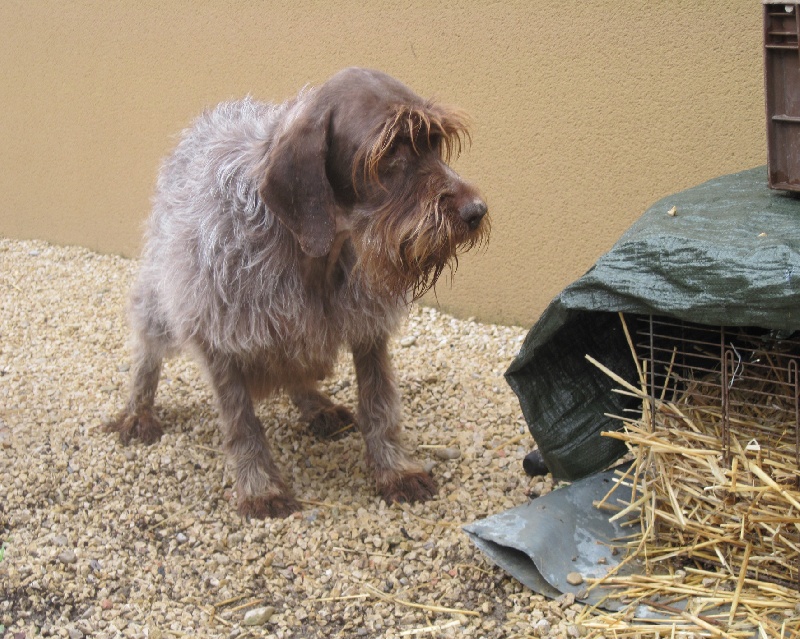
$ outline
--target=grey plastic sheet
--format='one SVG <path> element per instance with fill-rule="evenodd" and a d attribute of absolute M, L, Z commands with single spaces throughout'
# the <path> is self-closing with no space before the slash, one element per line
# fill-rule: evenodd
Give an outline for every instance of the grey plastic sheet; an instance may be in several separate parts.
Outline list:
<path fill-rule="evenodd" d="M 627 556 L 625 542 L 642 530 L 637 520 L 611 521 L 612 511 L 595 507 L 595 502 L 604 501 L 611 509 L 625 507 L 625 499 L 631 499 L 630 489 L 622 487 L 605 499 L 615 480 L 615 471 L 607 470 L 565 485 L 528 503 L 465 526 L 464 530 L 475 545 L 494 563 L 533 591 L 554 600 L 570 592 L 578 602 L 613 612 L 621 610 L 641 620 L 671 620 L 689 605 L 689 597 L 676 601 L 672 595 L 654 595 L 648 600 L 629 602 L 620 598 L 620 590 L 602 583 L 591 585 L 590 580 L 600 578 L 614 570 L 620 576 L 646 573 L 646 568 L 637 557 L 620 566 Z M 729 614 L 730 607 L 726 605 L 704 608 L 703 615 Z M 571 584 L 566 577 L 571 573 L 579 573 L 584 580 L 582 584 Z M 625 465 L 616 469 L 624 474 Z M 757 630 L 752 636 L 759 637 Z"/>
<path fill-rule="evenodd" d="M 614 470 L 595 474 L 559 488 L 526 504 L 472 523 L 464 528 L 473 543 L 493 562 L 535 592 L 554 599 L 571 592 L 579 602 L 611 611 L 632 608 L 630 614 L 641 620 L 675 619 L 675 612 L 686 608 L 688 598 L 677 602 L 669 594 L 663 602 L 658 594 L 648 601 L 629 603 L 620 600 L 620 592 L 602 584 L 591 586 L 589 580 L 600 578 L 615 569 L 617 575 L 642 574 L 645 570 L 642 562 L 635 558 L 618 567 L 626 557 L 625 541 L 641 530 L 638 522 L 612 520 L 609 510 L 596 508 L 594 504 L 604 499 L 613 485 Z M 631 498 L 630 489 L 620 488 L 604 502 L 613 508 L 623 507 L 623 498 Z M 728 606 L 707 608 L 703 613 L 709 615 L 727 612 Z M 579 573 L 584 580 L 581 584 L 571 584 L 568 580 L 569 573 Z M 673 612 L 664 612 L 663 603 Z"/>
<path fill-rule="evenodd" d="M 610 521 L 609 512 L 595 508 L 592 503 L 602 500 L 613 486 L 613 471 L 605 471 L 553 491 L 526 504 L 468 525 L 464 529 L 474 544 L 496 564 L 534 591 L 554 599 L 565 593 L 572 593 L 578 601 L 595 605 L 606 599 L 608 591 L 601 587 L 589 589 L 587 580 L 604 576 L 618 565 L 625 555 L 623 538 L 640 530 L 638 523 L 625 527 L 618 522 Z M 578 573 L 584 581 L 575 584 L 568 582 L 568 575 Z M 638 564 L 630 563 L 622 569 L 626 575 Z M 614 611 L 619 607 L 610 601 L 603 604 Z M 608 503 L 622 508 L 615 497 Z"/>

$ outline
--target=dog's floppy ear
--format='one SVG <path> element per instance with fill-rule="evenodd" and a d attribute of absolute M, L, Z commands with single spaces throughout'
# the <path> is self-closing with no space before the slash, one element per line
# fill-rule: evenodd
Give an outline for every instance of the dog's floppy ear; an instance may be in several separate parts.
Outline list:
<path fill-rule="evenodd" d="M 292 233 L 298 241 L 304 253 L 314 257 L 321 257 L 330 251 L 335 235 L 335 203 L 333 189 L 326 175 L 326 160 L 328 152 L 328 130 L 330 126 L 330 109 L 320 111 L 313 108 L 308 112 L 300 115 L 279 137 L 269 154 L 263 179 L 259 192 L 264 203 Z"/>

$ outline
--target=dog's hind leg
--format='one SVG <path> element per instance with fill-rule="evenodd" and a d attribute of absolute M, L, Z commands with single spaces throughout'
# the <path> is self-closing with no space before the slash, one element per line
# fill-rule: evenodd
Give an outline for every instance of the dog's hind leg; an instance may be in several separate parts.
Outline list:
<path fill-rule="evenodd" d="M 284 517 L 301 508 L 282 478 L 274 462 L 260 421 L 255 414 L 253 404 L 244 373 L 232 358 L 218 354 L 206 354 L 205 362 L 218 402 L 226 452 L 235 474 L 239 513 L 243 516 L 251 516 L 256 518 L 275 517 Z"/>
<path fill-rule="evenodd" d="M 335 404 L 323 393 L 314 386 L 305 389 L 292 391 L 290 397 L 300 411 L 302 419 L 307 423 L 312 434 L 319 439 L 336 439 L 346 436 L 356 425 L 355 417 L 347 407 Z"/>
<path fill-rule="evenodd" d="M 403 441 L 400 423 L 400 398 L 388 350 L 388 338 L 384 336 L 374 342 L 353 345 L 353 354 L 358 386 L 359 399 L 357 421 L 365 441 L 367 462 L 375 477 L 378 491 L 387 502 L 405 502 L 424 501 L 433 497 L 436 491 L 436 485 L 433 479 L 410 455 Z"/>
<path fill-rule="evenodd" d="M 164 356 L 169 347 L 169 341 L 166 330 L 157 326 L 151 315 L 146 315 L 139 323 L 134 338 L 133 363 L 129 398 L 125 409 L 113 420 L 102 428 L 107 432 L 117 432 L 122 442 L 127 445 L 132 439 L 139 439 L 146 444 L 151 444 L 159 440 L 163 433 L 162 427 L 154 412 L 154 402 Z M 134 316 L 139 309 L 134 302 L 133 310 Z"/>

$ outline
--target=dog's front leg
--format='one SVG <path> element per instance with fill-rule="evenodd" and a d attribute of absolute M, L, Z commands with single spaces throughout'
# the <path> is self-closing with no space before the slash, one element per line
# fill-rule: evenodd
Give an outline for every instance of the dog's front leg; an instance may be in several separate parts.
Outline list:
<path fill-rule="evenodd" d="M 244 374 L 234 361 L 224 356 L 206 355 L 206 364 L 218 401 L 227 455 L 235 473 L 238 499 L 238 511 L 241 515 L 259 518 L 272 517 L 284 517 L 301 508 L 284 482 L 274 462 L 260 421 L 255 414 L 251 397 L 246 385 Z"/>
<path fill-rule="evenodd" d="M 378 491 L 387 502 L 405 502 L 424 501 L 434 496 L 436 489 L 435 481 L 410 455 L 402 439 L 400 420 L 401 409 L 400 398 L 388 350 L 388 336 L 383 336 L 374 342 L 353 345 L 352 349 L 358 385 L 358 408 L 357 421 L 365 441 L 367 463 L 374 474 Z"/>

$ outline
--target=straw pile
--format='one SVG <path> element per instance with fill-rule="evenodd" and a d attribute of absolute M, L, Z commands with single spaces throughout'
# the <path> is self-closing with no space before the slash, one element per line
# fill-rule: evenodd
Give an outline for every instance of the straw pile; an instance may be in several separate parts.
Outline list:
<path fill-rule="evenodd" d="M 641 531 L 628 540 L 629 553 L 623 563 L 641 565 L 640 574 L 621 576 L 618 568 L 590 586 L 610 588 L 612 598 L 628 604 L 620 613 L 604 614 L 597 610 L 586 610 L 581 621 L 591 637 L 696 637 L 800 637 L 800 479 L 794 442 L 794 421 L 787 422 L 779 403 L 788 399 L 785 385 L 776 384 L 769 401 L 748 405 L 731 419 L 730 448 L 724 452 L 721 404 L 698 399 L 697 381 L 687 383 L 667 401 L 667 389 L 653 402 L 646 390 L 646 363 L 637 359 L 641 388 L 630 385 L 597 362 L 592 361 L 622 386 L 619 392 L 642 398 L 642 416 L 622 418 L 625 430 L 605 434 L 626 441 L 634 461 L 626 472 L 621 472 L 613 490 L 597 507 L 608 508 L 606 501 L 614 493 L 629 505 L 612 518 L 640 522 Z M 639 604 L 644 604 L 664 618 L 643 620 Z M 769 391 L 769 380 L 760 380 L 758 392 Z M 735 391 L 746 395 L 754 389 L 744 387 Z"/>

